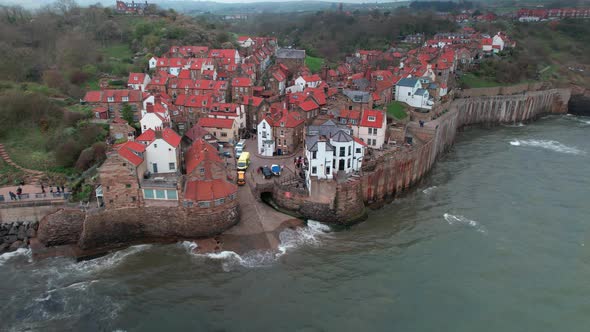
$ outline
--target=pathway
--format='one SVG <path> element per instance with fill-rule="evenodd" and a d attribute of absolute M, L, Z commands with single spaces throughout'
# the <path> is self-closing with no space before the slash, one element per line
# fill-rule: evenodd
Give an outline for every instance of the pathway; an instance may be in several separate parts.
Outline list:
<path fill-rule="evenodd" d="M 12 160 L 6 151 L 4 145 L 0 143 L 0 157 L 8 164 L 28 174 L 32 182 L 39 182 L 41 178 L 44 174 L 44 172 L 36 170 L 27 169 L 15 163 Z"/>

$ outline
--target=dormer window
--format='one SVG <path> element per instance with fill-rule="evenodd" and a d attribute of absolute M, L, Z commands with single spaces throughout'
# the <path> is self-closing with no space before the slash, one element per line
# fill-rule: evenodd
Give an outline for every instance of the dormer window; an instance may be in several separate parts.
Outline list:
<path fill-rule="evenodd" d="M 368 116 L 368 121 L 373 122 L 377 121 L 376 120 L 376 117 L 372 116 Z"/>
<path fill-rule="evenodd" d="M 128 102 L 129 100 L 128 96 L 123 96 L 122 99 L 123 102 Z"/>
<path fill-rule="evenodd" d="M 108 97 L 107 100 L 109 102 L 114 102 L 114 97 L 110 96 L 112 97 Z"/>
<path fill-rule="evenodd" d="M 285 122 L 281 122 L 280 125 L 282 127 L 286 126 L 285 125 Z"/>

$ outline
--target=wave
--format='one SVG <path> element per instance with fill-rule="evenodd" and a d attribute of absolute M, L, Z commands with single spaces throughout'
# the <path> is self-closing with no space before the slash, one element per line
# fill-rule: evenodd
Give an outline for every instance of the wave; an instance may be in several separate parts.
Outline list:
<path fill-rule="evenodd" d="M 125 249 L 114 252 L 105 256 L 90 260 L 84 261 L 74 264 L 74 268 L 82 272 L 98 272 L 110 269 L 117 266 L 123 262 L 129 257 L 146 250 L 153 246 L 149 244 L 145 244 L 143 245 L 138 245 L 129 247 Z"/>
<path fill-rule="evenodd" d="M 563 153 L 580 155 L 581 154 L 585 154 L 585 152 L 574 147 L 570 147 L 562 144 L 557 141 L 551 140 L 536 140 L 532 139 L 526 140 L 520 140 L 516 139 L 511 141 L 510 140 L 510 145 L 517 146 L 524 146 L 537 147 L 557 152 Z"/>
<path fill-rule="evenodd" d="M 20 248 L 14 251 L 5 253 L 1 255 L 0 256 L 0 266 L 1 266 L 7 261 L 17 257 L 23 256 L 27 257 L 29 262 L 33 261 L 32 260 L 32 253 L 31 249 L 25 248 Z"/>
<path fill-rule="evenodd" d="M 287 252 L 306 245 L 311 246 L 319 246 L 321 243 L 321 237 L 329 233 L 331 229 L 329 226 L 313 220 L 308 220 L 307 226 L 294 229 L 285 229 L 279 235 L 279 244 L 277 250 L 256 250 L 250 251 L 241 255 L 232 251 L 223 251 L 214 253 L 200 254 L 194 254 L 195 256 L 209 259 L 222 261 L 222 267 L 224 271 L 228 272 L 238 267 L 249 268 L 256 268 L 272 266 L 279 258 L 287 253 Z M 182 246 L 188 246 L 183 243 Z"/>
<path fill-rule="evenodd" d="M 184 242 L 179 242 L 178 244 L 180 247 L 185 249 L 188 253 L 192 253 L 194 250 L 198 248 L 198 244 L 196 242 L 190 241 L 182 241 Z"/>
<path fill-rule="evenodd" d="M 428 195 L 428 194 L 432 193 L 436 188 L 437 190 L 437 186 L 432 186 L 427 188 L 421 191 L 423 192 L 423 193 Z"/>
<path fill-rule="evenodd" d="M 515 128 L 520 127 L 524 127 L 525 125 L 521 122 L 517 123 L 508 125 L 510 124 L 504 124 L 505 127 L 511 127 Z"/>
<path fill-rule="evenodd" d="M 449 225 L 455 225 L 457 224 L 469 226 L 475 228 L 478 232 L 483 233 L 487 233 L 487 231 L 485 227 L 481 225 L 476 221 L 475 220 L 471 220 L 463 216 L 459 215 L 454 215 L 446 213 L 443 216 Z"/>

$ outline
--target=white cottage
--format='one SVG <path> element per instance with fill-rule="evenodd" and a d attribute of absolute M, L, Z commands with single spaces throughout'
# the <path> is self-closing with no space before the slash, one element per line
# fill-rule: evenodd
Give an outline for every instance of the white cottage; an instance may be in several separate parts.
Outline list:
<path fill-rule="evenodd" d="M 180 147 L 181 137 L 170 128 L 165 128 L 156 130 L 148 129 L 137 138 L 136 141 L 146 146 L 146 150 L 144 155 L 147 162 L 147 170 L 152 173 L 174 173 L 179 170 L 180 160 Z"/>
<path fill-rule="evenodd" d="M 265 117 L 260 122 L 257 127 L 257 142 L 258 152 L 263 156 L 273 156 L 273 152 L 275 151 L 275 141 L 273 135 L 272 127 L 269 122 Z"/>
<path fill-rule="evenodd" d="M 403 102 L 413 107 L 427 109 L 431 109 L 433 105 L 433 102 L 430 97 L 428 90 L 424 89 L 420 80 L 420 78 L 403 78 L 396 84 L 395 99 L 398 101 Z"/>

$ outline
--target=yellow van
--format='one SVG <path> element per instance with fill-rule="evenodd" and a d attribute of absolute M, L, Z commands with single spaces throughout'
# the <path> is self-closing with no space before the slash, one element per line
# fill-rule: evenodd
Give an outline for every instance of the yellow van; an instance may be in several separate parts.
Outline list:
<path fill-rule="evenodd" d="M 248 167 L 250 163 L 250 153 L 248 152 L 244 152 L 242 153 L 241 153 L 240 157 L 237 163 L 237 169 L 240 170 L 246 170 Z"/>
<path fill-rule="evenodd" d="M 237 174 L 237 183 L 239 186 L 244 185 L 245 185 L 246 181 L 245 180 L 245 172 L 243 171 L 238 171 Z"/>

